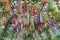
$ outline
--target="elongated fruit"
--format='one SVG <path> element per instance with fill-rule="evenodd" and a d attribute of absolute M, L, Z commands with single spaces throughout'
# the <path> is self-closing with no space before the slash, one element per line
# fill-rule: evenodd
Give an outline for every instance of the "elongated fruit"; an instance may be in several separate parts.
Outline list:
<path fill-rule="evenodd" d="M 12 21 L 13 24 L 16 24 L 16 18 L 14 17 Z"/>
<path fill-rule="evenodd" d="M 7 22 L 7 18 L 5 16 L 3 20 L 4 24 L 8 23 Z"/>
<path fill-rule="evenodd" d="M 48 0 L 42 0 L 40 1 L 44 4 L 48 2 Z"/>
<path fill-rule="evenodd" d="M 28 10 L 28 6 L 27 2 L 24 6 L 24 10 L 27 11 Z"/>
<path fill-rule="evenodd" d="M 8 2 L 8 0 L 2 0 L 0 1 L 4 4 Z"/>
<path fill-rule="evenodd" d="M 36 7 L 33 7 L 32 10 L 32 14 L 34 14 L 35 16 L 36 12 Z"/>

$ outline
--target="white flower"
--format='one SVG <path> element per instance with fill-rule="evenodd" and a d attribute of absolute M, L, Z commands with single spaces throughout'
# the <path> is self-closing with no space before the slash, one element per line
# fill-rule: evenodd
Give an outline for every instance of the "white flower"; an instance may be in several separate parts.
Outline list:
<path fill-rule="evenodd" d="M 17 1 L 14 1 L 14 3 L 17 3 Z"/>
<path fill-rule="evenodd" d="M 5 26 L 3 25 L 2 24 L 1 29 L 5 29 Z"/>

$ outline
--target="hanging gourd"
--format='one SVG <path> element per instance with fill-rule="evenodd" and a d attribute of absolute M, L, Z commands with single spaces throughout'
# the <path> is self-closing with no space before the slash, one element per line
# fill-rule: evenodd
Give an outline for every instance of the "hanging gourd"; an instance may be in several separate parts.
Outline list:
<path fill-rule="evenodd" d="M 30 21 L 30 31 L 35 31 L 34 20 L 34 16 L 31 16 Z"/>
<path fill-rule="evenodd" d="M 41 0 L 42 4 L 46 4 L 48 1 L 49 0 Z"/>
<path fill-rule="evenodd" d="M 33 23 L 31 23 L 30 26 L 30 31 L 35 31 L 35 28 Z"/>
<path fill-rule="evenodd" d="M 17 8 L 18 14 L 22 13 L 22 4 L 23 3 L 19 2 Z"/>
<path fill-rule="evenodd" d="M 7 18 L 5 16 L 3 19 L 4 24 L 8 23 L 7 22 Z"/>
<path fill-rule="evenodd" d="M 48 9 L 49 11 L 53 11 L 54 9 L 54 0 L 49 0 L 48 5 Z"/>
<path fill-rule="evenodd" d="M 19 15 L 17 20 L 18 24 L 21 24 L 21 16 Z"/>
<path fill-rule="evenodd" d="M 32 9 L 32 14 L 35 15 L 36 13 L 36 9 L 35 5 Z"/>
<path fill-rule="evenodd" d="M 9 14 L 10 12 L 10 6 L 8 1 L 5 5 L 5 12 Z"/>
<path fill-rule="evenodd" d="M 27 11 L 28 11 L 28 4 L 26 2 L 24 5 L 24 10 Z"/>
<path fill-rule="evenodd" d="M 16 18 L 15 16 L 12 20 L 12 23 L 15 24 L 16 24 Z"/>
<path fill-rule="evenodd" d="M 56 4 L 55 6 L 54 0 L 49 0 L 48 5 L 48 11 L 56 11 L 57 13 L 58 9 Z"/>
<path fill-rule="evenodd" d="M 48 11 L 52 13 L 52 14 L 54 17 L 57 13 L 58 15 L 58 8 L 54 1 L 55 0 L 49 0 L 48 5 Z"/>
<path fill-rule="evenodd" d="M 9 1 L 7 0 L 1 0 L 2 3 L 5 4 Z"/>
<path fill-rule="evenodd" d="M 27 16 L 24 16 L 23 19 L 23 25 L 26 26 L 29 24 L 29 21 Z"/>

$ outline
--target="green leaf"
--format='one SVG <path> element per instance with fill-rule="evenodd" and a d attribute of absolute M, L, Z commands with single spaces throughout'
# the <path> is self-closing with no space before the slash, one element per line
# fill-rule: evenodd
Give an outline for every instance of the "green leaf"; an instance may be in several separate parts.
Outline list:
<path fill-rule="evenodd" d="M 36 0 L 36 3 L 38 3 L 38 0 Z"/>

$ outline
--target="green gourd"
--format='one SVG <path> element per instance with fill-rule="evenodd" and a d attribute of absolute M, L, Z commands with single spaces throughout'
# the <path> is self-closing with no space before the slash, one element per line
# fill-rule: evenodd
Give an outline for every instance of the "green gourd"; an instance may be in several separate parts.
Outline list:
<path fill-rule="evenodd" d="M 52 12 L 50 11 L 54 12 L 52 11 L 57 12 L 58 12 L 58 10 L 57 6 L 54 1 L 55 0 L 49 0 L 48 5 L 48 11 Z"/>
<path fill-rule="evenodd" d="M 27 22 L 25 18 L 23 18 L 23 25 L 27 25 Z"/>
<path fill-rule="evenodd" d="M 54 0 L 49 0 L 48 5 L 48 9 L 49 11 L 53 11 L 54 9 Z"/>
<path fill-rule="evenodd" d="M 29 23 L 29 18 L 27 14 L 26 14 L 23 19 L 23 24 L 27 26 Z"/>
<path fill-rule="evenodd" d="M 34 31 L 35 29 L 34 24 L 32 22 L 30 25 L 30 31 Z"/>
<path fill-rule="evenodd" d="M 53 16 L 57 15 L 58 13 L 58 8 L 54 1 L 55 0 L 49 0 L 48 5 L 48 11 L 51 12 Z"/>

